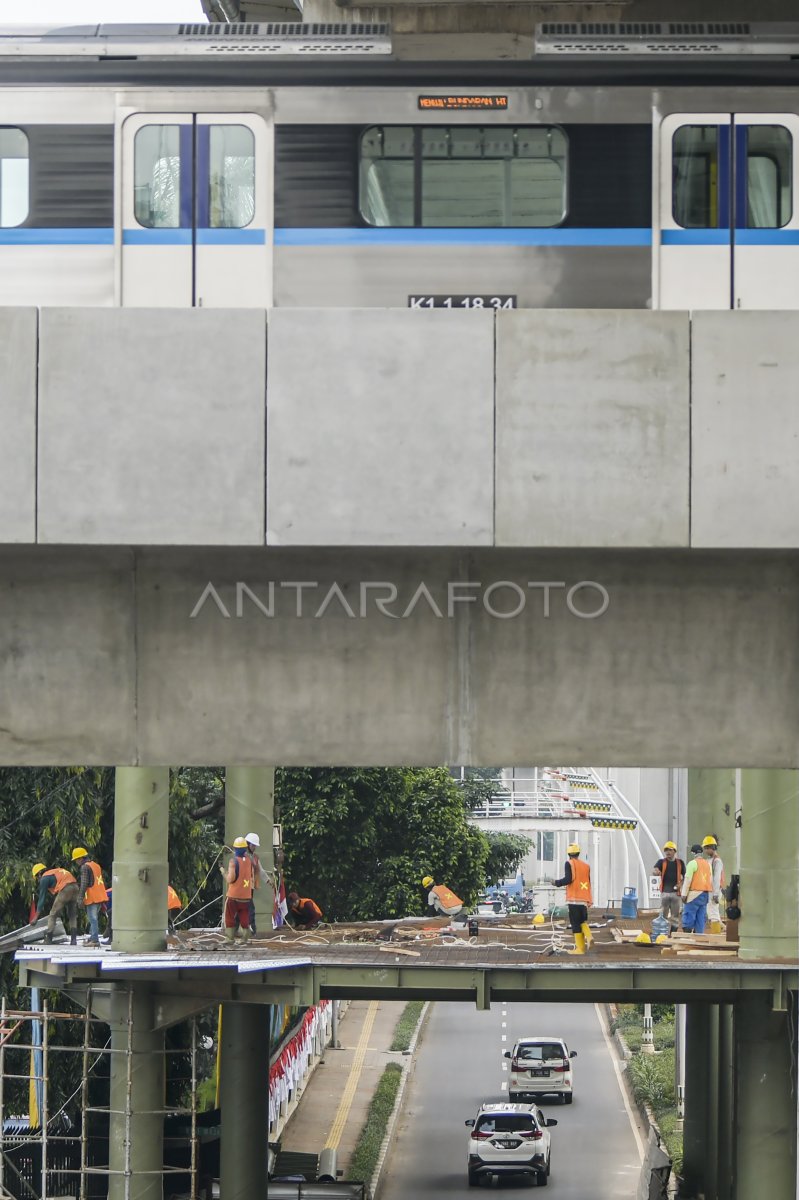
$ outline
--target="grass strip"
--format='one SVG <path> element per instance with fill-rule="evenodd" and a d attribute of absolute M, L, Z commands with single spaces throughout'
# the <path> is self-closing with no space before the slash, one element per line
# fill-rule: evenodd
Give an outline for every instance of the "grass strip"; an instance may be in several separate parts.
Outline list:
<path fill-rule="evenodd" d="M 347 1173 L 350 1180 L 369 1183 L 374 1173 L 389 1119 L 393 1110 L 402 1074 L 402 1067 L 396 1063 L 389 1063 L 385 1068 L 370 1103 L 366 1120 L 358 1139 Z"/>
<path fill-rule="evenodd" d="M 675 1088 L 675 1055 L 674 1042 L 675 1032 L 673 1014 L 666 1006 L 653 1006 L 653 1032 L 657 1055 L 644 1055 L 640 1050 L 643 1034 L 643 1013 L 637 1005 L 620 1005 L 612 1028 L 620 1030 L 633 1054 L 628 1064 L 628 1074 L 636 1098 L 650 1105 L 660 1130 L 676 1176 L 681 1176 L 683 1167 L 683 1138 L 678 1129 Z"/>
<path fill-rule="evenodd" d="M 397 1022 L 390 1048 L 391 1051 L 407 1051 L 418 1024 L 425 1001 L 421 1000 L 415 1000 L 407 1003 Z"/>

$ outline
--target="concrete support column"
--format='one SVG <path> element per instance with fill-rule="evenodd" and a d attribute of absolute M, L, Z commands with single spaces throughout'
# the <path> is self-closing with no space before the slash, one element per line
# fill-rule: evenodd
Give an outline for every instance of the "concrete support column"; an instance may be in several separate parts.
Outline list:
<path fill-rule="evenodd" d="M 686 862 L 690 861 L 690 855 L 686 857 L 692 843 L 700 843 L 705 836 L 712 833 L 718 838 L 720 856 L 725 864 L 727 878 L 735 868 L 735 816 L 736 798 L 735 771 L 731 769 L 688 769 L 688 828 L 686 845 L 680 845 L 679 852 Z"/>
<path fill-rule="evenodd" d="M 733 1200 L 733 1157 L 735 1140 L 734 1065 L 734 1010 L 731 1004 L 718 1005 L 719 1017 L 718 1065 L 718 1083 L 717 1190 L 718 1200 Z"/>
<path fill-rule="evenodd" d="M 710 1091 L 708 1075 L 706 1068 L 708 1043 L 710 1028 L 710 1005 L 699 1002 L 691 1002 L 686 1005 L 686 1058 L 685 1115 L 683 1137 L 684 1162 L 682 1196 L 694 1197 L 706 1192 L 706 1182 L 708 1147 L 708 1126 Z"/>
<path fill-rule="evenodd" d="M 111 1045 L 113 1052 L 110 1076 L 110 1163 L 109 1200 L 162 1200 L 164 1078 L 164 1034 L 153 1030 L 154 1008 L 151 990 L 147 984 L 138 982 L 127 986 L 120 984 L 113 986 L 111 998 Z"/>
<path fill-rule="evenodd" d="M 274 868 L 272 837 L 274 821 L 274 769 L 261 767 L 227 767 L 225 774 L 225 842 L 231 846 L 234 838 L 252 832 L 257 833 L 261 841 L 259 857 L 264 869 L 271 872 Z M 265 930 L 271 928 L 274 897 L 270 888 L 262 886 L 255 893 L 256 919 L 257 927 Z"/>
<path fill-rule="evenodd" d="M 128 952 L 162 951 L 166 944 L 168 867 L 169 768 L 117 767 L 115 783 L 113 889 L 112 927 L 113 931 L 113 949 Z"/>
<path fill-rule="evenodd" d="M 767 770 L 742 770 L 741 775 L 741 796 L 742 816 L 741 837 L 740 958 L 776 957 L 795 958 L 797 943 L 796 918 L 799 902 L 799 771 L 771 769 Z"/>
<path fill-rule="evenodd" d="M 220 1100 L 222 1119 L 220 1175 L 220 1195 L 223 1200 L 250 1200 L 267 1195 L 268 1165 L 268 1088 L 270 1007 L 264 1005 L 224 1004 L 223 1008 L 220 1047 Z"/>
<path fill-rule="evenodd" d="M 797 1139 L 797 1103 L 791 1093 L 792 1073 L 790 1063 L 795 1052 L 791 1046 L 787 1013 L 772 1011 L 769 996 L 759 992 L 743 993 L 736 1006 L 734 1053 L 736 1092 L 735 1181 L 733 1195 L 736 1200 L 748 1200 L 759 1196 L 774 1200 L 796 1200 Z"/>

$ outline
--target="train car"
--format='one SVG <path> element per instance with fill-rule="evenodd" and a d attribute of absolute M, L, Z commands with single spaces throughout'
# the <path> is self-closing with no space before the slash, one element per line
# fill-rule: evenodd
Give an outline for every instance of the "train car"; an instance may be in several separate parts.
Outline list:
<path fill-rule="evenodd" d="M 394 55 L 384 26 L 257 25 L 101 26 L 59 30 L 0 29 L 0 304 L 123 306 L 567 307 L 696 309 L 799 308 L 799 26 L 676 24 L 540 26 L 530 61 L 466 62 L 409 61 Z"/>

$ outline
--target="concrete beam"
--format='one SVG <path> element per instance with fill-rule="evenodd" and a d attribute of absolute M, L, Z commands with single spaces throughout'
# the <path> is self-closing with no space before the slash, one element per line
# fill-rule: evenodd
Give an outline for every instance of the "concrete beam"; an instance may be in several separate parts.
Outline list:
<path fill-rule="evenodd" d="M 509 766 L 556 760 L 640 765 L 730 766 L 741 757 L 772 767 L 799 766 L 799 569 L 792 555 L 728 554 L 415 550 L 228 550 L 72 551 L 52 548 L 0 550 L 0 764 L 235 762 L 241 766 L 459 763 Z M 548 617 L 542 581 L 550 583 Z M 598 587 L 569 590 L 586 579 Z"/>

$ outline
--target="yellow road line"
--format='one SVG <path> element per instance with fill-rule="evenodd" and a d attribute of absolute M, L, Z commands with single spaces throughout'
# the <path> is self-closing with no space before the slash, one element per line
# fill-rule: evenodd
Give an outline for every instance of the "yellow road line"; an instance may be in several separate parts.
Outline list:
<path fill-rule="evenodd" d="M 326 1143 L 324 1148 L 336 1149 L 341 1139 L 361 1074 L 370 1036 L 380 1002 L 372 1001 L 369 1006 L 348 1078 Z"/>

